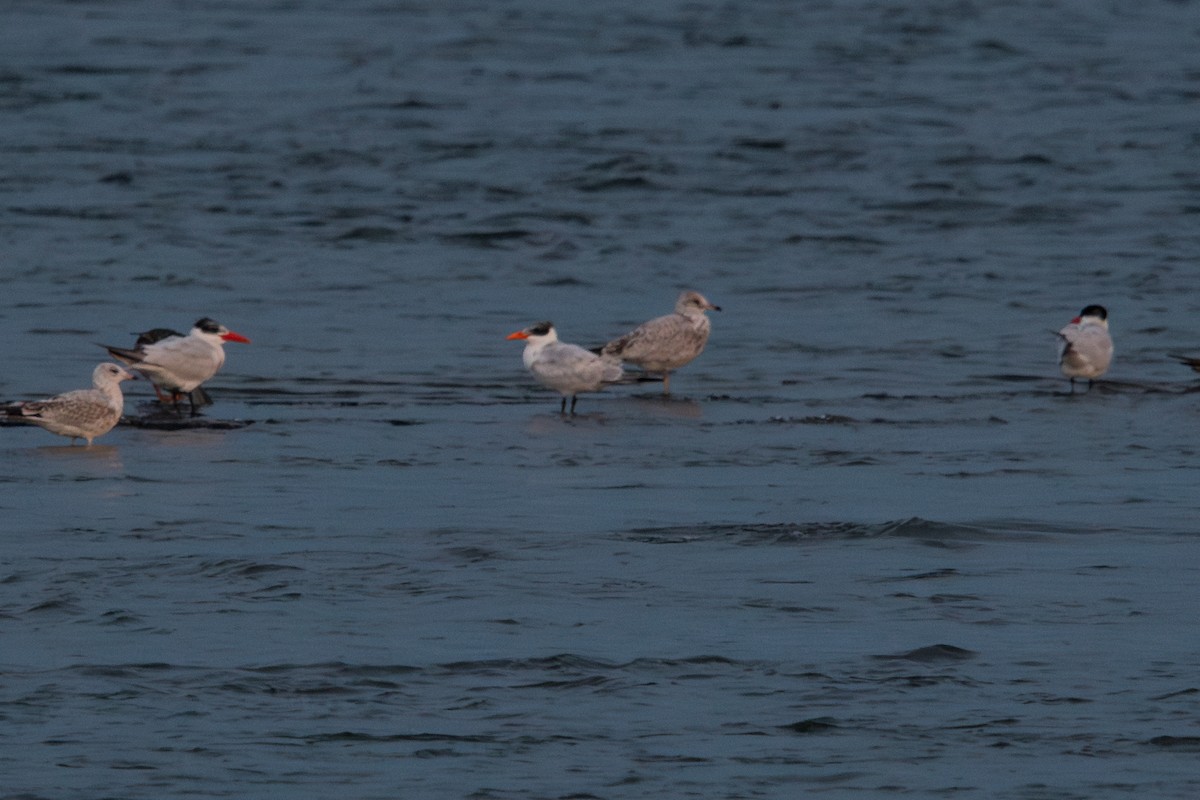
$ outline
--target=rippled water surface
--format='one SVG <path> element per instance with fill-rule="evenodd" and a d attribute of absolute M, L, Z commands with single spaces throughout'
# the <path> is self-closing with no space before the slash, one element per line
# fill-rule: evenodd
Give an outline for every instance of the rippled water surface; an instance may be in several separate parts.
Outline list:
<path fill-rule="evenodd" d="M 1197 377 L 1168 354 L 1198 354 L 1200 8 L 1189 2 L 795 3 L 171 2 L 11 2 L 0 30 L 0 235 L 6 356 L 0 400 L 28 399 L 83 386 L 107 344 L 129 344 L 132 332 L 213 316 L 254 341 L 231 346 L 202 419 L 162 420 L 145 383 L 127 384 L 127 423 L 85 449 L 31 427 L 0 427 L 0 798 L 602 798 L 703 797 L 1194 798 L 1200 790 L 1200 644 L 1197 639 Z M 574 418 L 525 374 L 509 332 L 551 318 L 564 339 L 594 346 L 671 307 L 680 288 L 697 288 L 721 306 L 707 352 L 673 378 L 670 399 L 648 383 L 582 396 Z M 1054 331 L 1090 302 L 1107 305 L 1118 355 L 1104 382 L 1070 396 L 1054 362 Z"/>

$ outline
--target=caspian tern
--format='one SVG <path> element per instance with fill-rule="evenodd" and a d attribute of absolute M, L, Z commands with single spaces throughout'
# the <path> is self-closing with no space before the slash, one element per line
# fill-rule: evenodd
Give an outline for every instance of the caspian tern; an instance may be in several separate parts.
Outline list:
<path fill-rule="evenodd" d="M 162 328 L 155 328 L 138 334 L 134 346 L 135 350 L 171 337 L 182 338 L 186 335 L 172 329 Z M 203 386 L 198 386 L 187 394 L 192 409 L 213 404 L 212 400 Z M 153 382 L 151 384 L 160 402 L 165 403 L 173 402 L 172 398 L 164 394 L 157 384 Z"/>
<path fill-rule="evenodd" d="M 196 413 L 197 407 L 211 401 L 200 385 L 214 376 L 225 361 L 224 343 L 229 342 L 249 343 L 249 339 L 226 328 L 210 318 L 199 319 L 186 336 L 165 328 L 154 329 L 141 334 L 132 349 L 103 345 L 113 357 L 129 365 L 150 379 L 161 402 L 177 404 L 184 394 L 188 394 L 192 414 Z"/>
<path fill-rule="evenodd" d="M 1075 378 L 1087 378 L 1089 390 L 1093 381 L 1108 370 L 1113 354 L 1113 343 L 1108 329 L 1107 310 L 1101 305 L 1088 305 L 1068 324 L 1057 332 L 1059 339 L 1059 364 L 1064 375 L 1070 378 L 1073 393 Z"/>
<path fill-rule="evenodd" d="M 562 394 L 560 413 L 565 413 L 567 397 L 571 398 L 570 412 L 574 414 L 578 393 L 596 391 L 621 380 L 623 373 L 621 366 L 616 360 L 596 354 L 580 346 L 559 341 L 553 323 L 545 321 L 508 335 L 508 340 L 524 340 L 523 363 L 541 384 Z"/>
<path fill-rule="evenodd" d="M 600 353 L 640 367 L 648 372 L 662 373 L 663 393 L 669 394 L 670 373 L 694 360 L 704 350 L 712 326 L 705 310 L 721 311 L 720 307 L 713 304 L 698 292 L 688 290 L 680 294 L 673 313 L 649 320 L 623 336 L 609 342 L 601 348 Z"/>
<path fill-rule="evenodd" d="M 98 365 L 93 372 L 94 388 L 70 391 L 45 400 L 14 403 L 3 408 L 8 416 L 35 424 L 53 433 L 71 438 L 73 445 L 77 438 L 84 438 L 89 447 L 95 438 L 109 432 L 120 419 L 124 409 L 124 399 L 119 383 L 136 377 L 118 365 L 106 362 Z"/>

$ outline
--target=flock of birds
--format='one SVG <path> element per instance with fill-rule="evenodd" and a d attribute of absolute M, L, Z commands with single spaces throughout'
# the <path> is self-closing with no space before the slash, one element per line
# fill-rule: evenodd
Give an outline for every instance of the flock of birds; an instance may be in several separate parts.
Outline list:
<path fill-rule="evenodd" d="M 670 373 L 691 362 L 704 350 L 712 326 L 704 311 L 721 309 L 698 292 L 687 290 L 679 296 L 673 313 L 649 320 L 628 333 L 594 350 L 559 341 L 553 322 L 540 322 L 509 335 L 508 340 L 524 340 L 523 363 L 539 382 L 563 395 L 560 410 L 564 414 L 567 409 L 567 397 L 571 399 L 570 411 L 573 415 L 578 393 L 597 391 L 609 385 L 626 382 L 623 364 L 634 364 L 646 372 L 661 376 L 664 394 L 669 394 Z"/>
<path fill-rule="evenodd" d="M 114 358 L 150 380 L 160 401 L 177 407 L 184 396 L 188 397 L 192 413 L 212 401 L 200 385 L 215 375 L 225 361 L 224 344 L 228 342 L 249 343 L 249 339 L 208 318 L 199 319 L 186 335 L 170 329 L 160 328 L 141 333 L 131 348 L 102 345 Z M 118 423 L 125 409 L 120 383 L 136 376 L 117 363 L 104 362 L 93 370 L 93 388 L 71 391 L 44 400 L 13 403 L 2 408 L 8 417 L 35 424 L 53 433 L 71 438 L 72 444 L 78 439 L 84 439 L 89 447 L 95 438 L 108 432 Z"/>
<path fill-rule="evenodd" d="M 664 395 L 669 393 L 670 373 L 692 361 L 704 350 L 712 326 L 704 311 L 721 309 L 698 292 L 685 290 L 679 297 L 673 313 L 653 319 L 599 348 L 589 350 L 577 345 L 559 341 L 554 325 L 547 320 L 508 335 L 508 339 L 526 341 L 523 363 L 539 382 L 563 395 L 560 412 L 565 413 L 570 398 L 570 412 L 574 413 L 578 393 L 597 391 L 610 385 L 628 382 L 622 365 L 630 363 L 641 368 L 644 375 L 654 373 L 662 377 Z M 1064 375 L 1070 379 L 1073 393 L 1076 378 L 1087 378 L 1089 390 L 1093 381 L 1105 373 L 1111 364 L 1113 349 L 1105 307 L 1090 304 L 1056 334 L 1059 338 L 1059 363 Z"/>
<path fill-rule="evenodd" d="M 224 345 L 229 342 L 249 343 L 249 339 L 208 318 L 201 318 L 186 335 L 163 327 L 140 333 L 132 348 L 102 345 L 120 364 L 105 361 L 93 370 L 93 388 L 72 391 L 43 400 L 13 403 L 2 407 L 9 418 L 34 424 L 54 433 L 90 444 L 118 424 L 125 406 L 120 383 L 136 377 L 126 367 L 150 379 L 160 402 L 179 410 L 182 399 L 187 396 L 192 414 L 212 402 L 202 386 L 225 362 Z M 523 362 L 538 382 L 562 395 L 560 413 L 574 413 L 579 393 L 598 391 L 610 385 L 661 379 L 664 396 L 670 392 L 670 374 L 694 360 L 705 349 L 712 325 L 705 312 L 722 310 L 698 292 L 689 290 L 680 294 L 673 312 L 650 320 L 594 350 L 559 341 L 554 324 L 546 320 L 510 334 L 507 339 L 524 341 Z M 1059 365 L 1074 394 L 1076 379 L 1086 379 L 1089 387 L 1109 370 L 1114 350 L 1105 307 L 1090 304 L 1056 334 L 1059 340 Z M 1200 373 L 1200 358 L 1174 357 Z M 641 368 L 635 375 L 625 373 L 626 364 Z"/>

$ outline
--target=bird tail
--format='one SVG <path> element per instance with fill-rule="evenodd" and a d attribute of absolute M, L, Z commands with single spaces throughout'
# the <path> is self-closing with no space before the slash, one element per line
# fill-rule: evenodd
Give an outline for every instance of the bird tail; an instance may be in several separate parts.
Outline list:
<path fill-rule="evenodd" d="M 142 360 L 142 356 L 137 350 L 106 345 L 97 342 L 98 345 L 106 349 L 112 357 L 126 364 L 136 364 Z"/>
<path fill-rule="evenodd" d="M 198 386 L 189 393 L 189 400 L 192 408 L 199 408 L 205 406 L 213 405 L 213 401 L 210 395 L 206 392 L 202 386 Z"/>
<path fill-rule="evenodd" d="M 40 403 L 34 402 L 17 402 L 15 403 L 7 404 L 2 407 L 5 415 L 9 417 L 25 418 L 37 416 L 42 412 L 43 407 Z"/>
<path fill-rule="evenodd" d="M 661 375 L 647 373 L 640 371 L 634 372 L 623 372 L 620 378 L 612 382 L 617 385 L 635 385 L 645 383 L 661 383 L 663 379 Z"/>

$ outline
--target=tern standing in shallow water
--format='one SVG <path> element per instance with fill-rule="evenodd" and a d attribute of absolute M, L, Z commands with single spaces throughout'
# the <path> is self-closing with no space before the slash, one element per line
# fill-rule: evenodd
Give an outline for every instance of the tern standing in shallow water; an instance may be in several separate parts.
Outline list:
<path fill-rule="evenodd" d="M 648 372 L 662 373 L 664 395 L 669 393 L 670 373 L 694 360 L 703 350 L 709 337 L 711 326 L 706 310 L 721 311 L 720 307 L 713 304 L 698 292 L 688 290 L 679 296 L 673 313 L 649 320 L 623 336 L 608 343 L 601 348 L 601 353 L 640 367 Z"/>
<path fill-rule="evenodd" d="M 214 376 L 225 362 L 224 343 L 229 342 L 249 343 L 249 339 L 228 329 L 210 318 L 199 319 L 186 336 L 167 329 L 156 329 L 140 334 L 134 348 L 123 348 L 104 345 L 112 356 L 142 373 L 152 381 L 160 400 L 167 403 L 160 389 L 167 391 L 170 402 L 177 405 L 183 395 L 188 394 L 192 413 L 196 413 L 198 399 L 201 405 L 211 401 L 203 390 L 199 390 L 200 385 Z"/>
<path fill-rule="evenodd" d="M 109 432 L 120 420 L 124 407 L 124 400 L 119 383 L 136 377 L 116 364 L 106 362 L 98 365 L 93 372 L 93 388 L 70 391 L 44 400 L 15 403 L 4 408 L 8 415 L 39 426 L 53 433 L 71 438 L 73 445 L 76 438 L 83 438 L 89 447 L 95 438 Z"/>
<path fill-rule="evenodd" d="M 155 328 L 138 334 L 133 349 L 137 350 L 151 344 L 173 337 L 182 338 L 186 335 L 172 329 L 162 328 Z M 194 409 L 214 404 L 212 399 L 202 385 L 192 390 L 188 394 L 189 405 Z M 164 394 L 159 386 L 152 381 L 151 385 L 161 403 L 174 403 L 172 397 Z"/>
<path fill-rule="evenodd" d="M 553 323 L 545 321 L 508 335 L 508 340 L 524 340 L 523 363 L 541 384 L 562 394 L 560 413 L 565 413 L 567 397 L 571 398 L 570 412 L 574 414 L 578 393 L 597 391 L 612 383 L 619 382 L 624 374 L 618 361 L 594 353 L 580 346 L 559 341 Z"/>
<path fill-rule="evenodd" d="M 1070 379 L 1073 394 L 1076 378 L 1087 378 L 1089 390 L 1094 380 L 1108 371 L 1113 355 L 1113 343 L 1108 329 L 1107 310 L 1101 305 L 1088 305 L 1073 319 L 1057 333 L 1059 340 L 1059 362 L 1062 373 Z"/>

